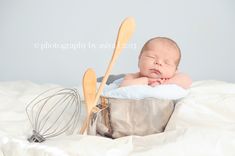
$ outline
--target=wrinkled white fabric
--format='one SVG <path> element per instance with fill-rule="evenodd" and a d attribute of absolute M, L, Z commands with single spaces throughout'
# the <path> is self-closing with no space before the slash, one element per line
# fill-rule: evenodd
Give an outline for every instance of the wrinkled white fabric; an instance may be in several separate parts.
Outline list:
<path fill-rule="evenodd" d="M 168 130 L 184 128 L 193 127 L 208 127 L 212 128 L 221 129 L 231 130 L 235 131 L 235 84 L 218 81 L 202 81 L 200 82 L 195 82 L 191 88 L 188 95 L 177 103 L 176 107 L 171 119 L 168 124 L 166 129 Z"/>
<path fill-rule="evenodd" d="M 111 156 L 149 156 L 154 155 L 169 156 L 176 155 L 199 156 L 235 156 L 235 150 L 234 116 L 235 104 L 235 84 L 216 81 L 209 81 L 195 82 L 190 90 L 188 95 L 177 103 L 176 109 L 172 116 L 166 132 L 142 137 L 134 136 L 130 136 L 112 140 L 107 138 L 95 136 L 77 135 L 67 136 L 65 135 L 49 139 L 42 143 L 30 143 L 25 139 L 31 134 L 31 130 L 25 111 L 26 104 L 33 98 L 40 93 L 52 87 L 57 87 L 57 85 L 46 84 L 40 85 L 26 81 L 18 81 L 16 82 L 0 82 L 0 156 L 78 156 L 96 156 L 94 155 Z"/>

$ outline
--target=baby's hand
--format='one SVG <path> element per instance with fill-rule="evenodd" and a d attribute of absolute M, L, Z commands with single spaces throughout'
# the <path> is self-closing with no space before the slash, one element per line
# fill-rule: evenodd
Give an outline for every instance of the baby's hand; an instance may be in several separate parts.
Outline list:
<path fill-rule="evenodd" d="M 157 86 L 158 85 L 164 84 L 166 81 L 167 80 L 169 79 L 165 78 L 153 79 L 149 78 L 149 83 L 147 84 L 153 87 Z"/>
<path fill-rule="evenodd" d="M 166 82 L 168 82 L 166 81 L 170 79 L 168 78 L 160 78 L 159 80 L 160 84 L 164 84 Z"/>
<path fill-rule="evenodd" d="M 160 83 L 159 81 L 156 81 L 148 85 L 152 86 L 150 87 L 154 87 L 161 84 Z"/>
<path fill-rule="evenodd" d="M 159 79 L 148 78 L 148 85 L 153 87 L 160 84 L 160 83 Z"/>

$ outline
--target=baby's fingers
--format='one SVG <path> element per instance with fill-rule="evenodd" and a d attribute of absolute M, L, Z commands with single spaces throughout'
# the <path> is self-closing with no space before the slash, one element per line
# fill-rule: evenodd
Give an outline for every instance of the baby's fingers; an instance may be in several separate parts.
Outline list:
<path fill-rule="evenodd" d="M 153 82 L 155 83 L 150 84 L 151 87 L 156 87 L 154 86 L 160 85 L 160 82 L 158 81 Z"/>

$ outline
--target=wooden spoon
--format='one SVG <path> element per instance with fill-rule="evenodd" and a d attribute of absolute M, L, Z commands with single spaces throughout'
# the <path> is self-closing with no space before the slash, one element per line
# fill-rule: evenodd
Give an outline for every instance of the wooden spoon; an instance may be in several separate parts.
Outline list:
<path fill-rule="evenodd" d="M 119 30 L 116 42 L 114 51 L 108 67 L 101 83 L 99 87 L 98 91 L 94 100 L 93 106 L 95 106 L 96 105 L 101 94 L 107 81 L 108 77 L 110 74 L 112 68 L 116 60 L 121 52 L 121 51 L 126 44 L 128 40 L 129 40 L 133 33 L 135 29 L 135 22 L 134 18 L 130 17 L 127 17 L 122 23 L 119 29 Z"/>
<path fill-rule="evenodd" d="M 97 83 L 96 79 L 96 75 L 93 69 L 89 68 L 85 73 L 83 77 L 83 91 L 86 107 L 87 116 L 80 131 L 81 134 L 83 134 L 87 126 L 88 121 L 89 119 L 89 115 L 91 111 L 91 110 L 93 107 L 94 100 L 96 95 L 96 83 Z"/>
<path fill-rule="evenodd" d="M 107 81 L 108 77 L 110 74 L 112 68 L 121 51 L 126 44 L 128 40 L 129 40 L 133 33 L 135 29 L 135 21 L 133 18 L 129 17 L 122 22 L 122 23 L 119 29 L 119 30 L 116 42 L 114 51 L 108 67 L 101 83 L 99 87 L 98 92 L 97 92 L 94 100 L 92 104 L 92 108 L 95 110 L 99 110 L 97 109 L 95 109 L 99 98 L 102 92 Z M 86 129 L 87 127 L 87 123 L 85 128 Z M 89 114 L 88 119 L 90 115 L 91 114 Z"/>

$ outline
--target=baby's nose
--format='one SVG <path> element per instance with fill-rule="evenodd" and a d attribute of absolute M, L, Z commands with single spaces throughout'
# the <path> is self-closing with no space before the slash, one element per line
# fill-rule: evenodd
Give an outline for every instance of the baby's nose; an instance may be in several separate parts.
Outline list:
<path fill-rule="evenodd" d="M 155 61 L 154 64 L 161 66 L 162 66 L 162 62 L 160 61 Z"/>

